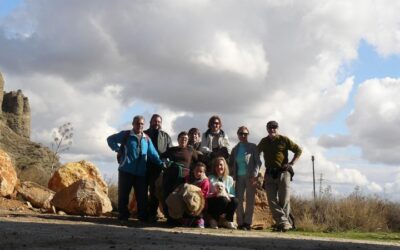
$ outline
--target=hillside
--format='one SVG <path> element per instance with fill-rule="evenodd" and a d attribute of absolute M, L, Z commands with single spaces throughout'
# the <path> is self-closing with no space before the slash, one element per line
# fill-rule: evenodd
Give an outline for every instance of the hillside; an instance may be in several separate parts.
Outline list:
<path fill-rule="evenodd" d="M 21 90 L 8 92 L 3 92 L 5 82 L 0 72 L 0 100 L 1 104 L 0 117 L 0 148 L 7 152 L 13 160 L 14 164 L 17 168 L 18 175 L 20 180 L 30 180 L 42 185 L 46 186 L 51 172 L 51 166 L 54 158 L 57 166 L 59 163 L 54 154 L 50 149 L 40 144 L 30 141 L 30 108 L 28 98 L 24 96 Z"/>

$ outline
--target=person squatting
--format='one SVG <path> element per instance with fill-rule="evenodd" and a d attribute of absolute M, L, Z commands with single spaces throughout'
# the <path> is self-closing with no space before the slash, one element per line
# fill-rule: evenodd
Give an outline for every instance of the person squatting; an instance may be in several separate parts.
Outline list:
<path fill-rule="evenodd" d="M 132 129 L 121 131 L 108 137 L 107 142 L 110 148 L 117 153 L 118 169 L 118 219 L 124 224 L 132 216 L 128 206 L 131 190 L 137 205 L 137 218 L 140 223 L 154 223 L 161 219 L 156 211 L 160 208 L 169 226 L 179 226 L 220 228 L 251 230 L 253 218 L 255 196 L 261 165 L 260 155 L 263 154 L 265 170 L 263 187 L 267 194 L 268 203 L 275 223 L 273 230 L 285 232 L 294 228 L 294 220 L 290 210 L 290 183 L 294 174 L 293 166 L 302 153 L 301 148 L 289 138 L 278 133 L 279 125 L 277 121 L 269 121 L 266 126 L 267 134 L 257 145 L 248 141 L 250 130 L 245 126 L 240 126 L 237 131 L 238 143 L 232 148 L 227 135 L 222 128 L 222 119 L 216 115 L 210 117 L 207 130 L 202 134 L 198 128 L 191 128 L 188 132 L 183 131 L 178 134 L 178 146 L 173 146 L 171 138 L 162 128 L 162 117 L 155 113 L 150 120 L 149 128 L 144 130 L 145 118 L 139 115 L 133 118 Z M 293 152 L 293 157 L 289 160 L 288 151 Z M 233 218 L 236 213 L 236 224 Z"/>

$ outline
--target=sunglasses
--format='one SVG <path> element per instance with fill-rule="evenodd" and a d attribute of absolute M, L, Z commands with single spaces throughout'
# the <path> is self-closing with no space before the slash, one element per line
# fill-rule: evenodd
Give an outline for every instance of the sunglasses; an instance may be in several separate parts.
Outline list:
<path fill-rule="evenodd" d="M 243 136 L 248 136 L 248 133 L 243 132 L 239 132 L 238 135 Z"/>
<path fill-rule="evenodd" d="M 277 126 L 268 126 L 267 129 L 277 129 L 279 127 Z"/>

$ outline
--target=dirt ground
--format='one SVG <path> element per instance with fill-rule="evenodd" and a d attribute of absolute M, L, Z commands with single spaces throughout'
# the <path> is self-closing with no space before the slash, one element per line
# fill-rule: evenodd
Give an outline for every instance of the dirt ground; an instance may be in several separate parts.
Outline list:
<path fill-rule="evenodd" d="M 211 229 L 173 228 L 167 228 L 164 223 L 142 224 L 135 220 L 130 220 L 126 225 L 122 225 L 113 217 L 87 217 L 63 215 L 46 214 L 30 209 L 23 203 L 19 201 L 0 198 L 0 249 L 189 249 L 193 250 L 198 249 L 292 249 L 373 249 L 400 249 L 400 244 L 394 243 L 380 243 L 364 241 L 313 238 L 309 237 L 289 235 L 284 233 L 273 233 L 253 230 L 249 232 L 236 230 L 219 229 L 215 230 Z"/>

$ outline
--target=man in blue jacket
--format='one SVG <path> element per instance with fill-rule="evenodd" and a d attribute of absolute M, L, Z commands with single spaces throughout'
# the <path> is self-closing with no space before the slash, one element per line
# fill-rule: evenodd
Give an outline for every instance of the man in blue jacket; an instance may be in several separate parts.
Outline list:
<path fill-rule="evenodd" d="M 148 198 L 147 191 L 146 168 L 147 160 L 162 168 L 163 164 L 153 144 L 147 135 L 143 133 L 144 123 L 144 116 L 134 116 L 132 124 L 133 130 L 123 131 L 112 135 L 107 138 L 107 142 L 109 146 L 113 151 L 121 153 L 118 170 L 119 174 L 118 179 L 118 202 L 119 220 L 127 221 L 130 215 L 128 208 L 129 195 L 133 186 L 137 201 L 138 213 L 138 220 L 145 222 L 148 218 L 147 208 Z"/>

